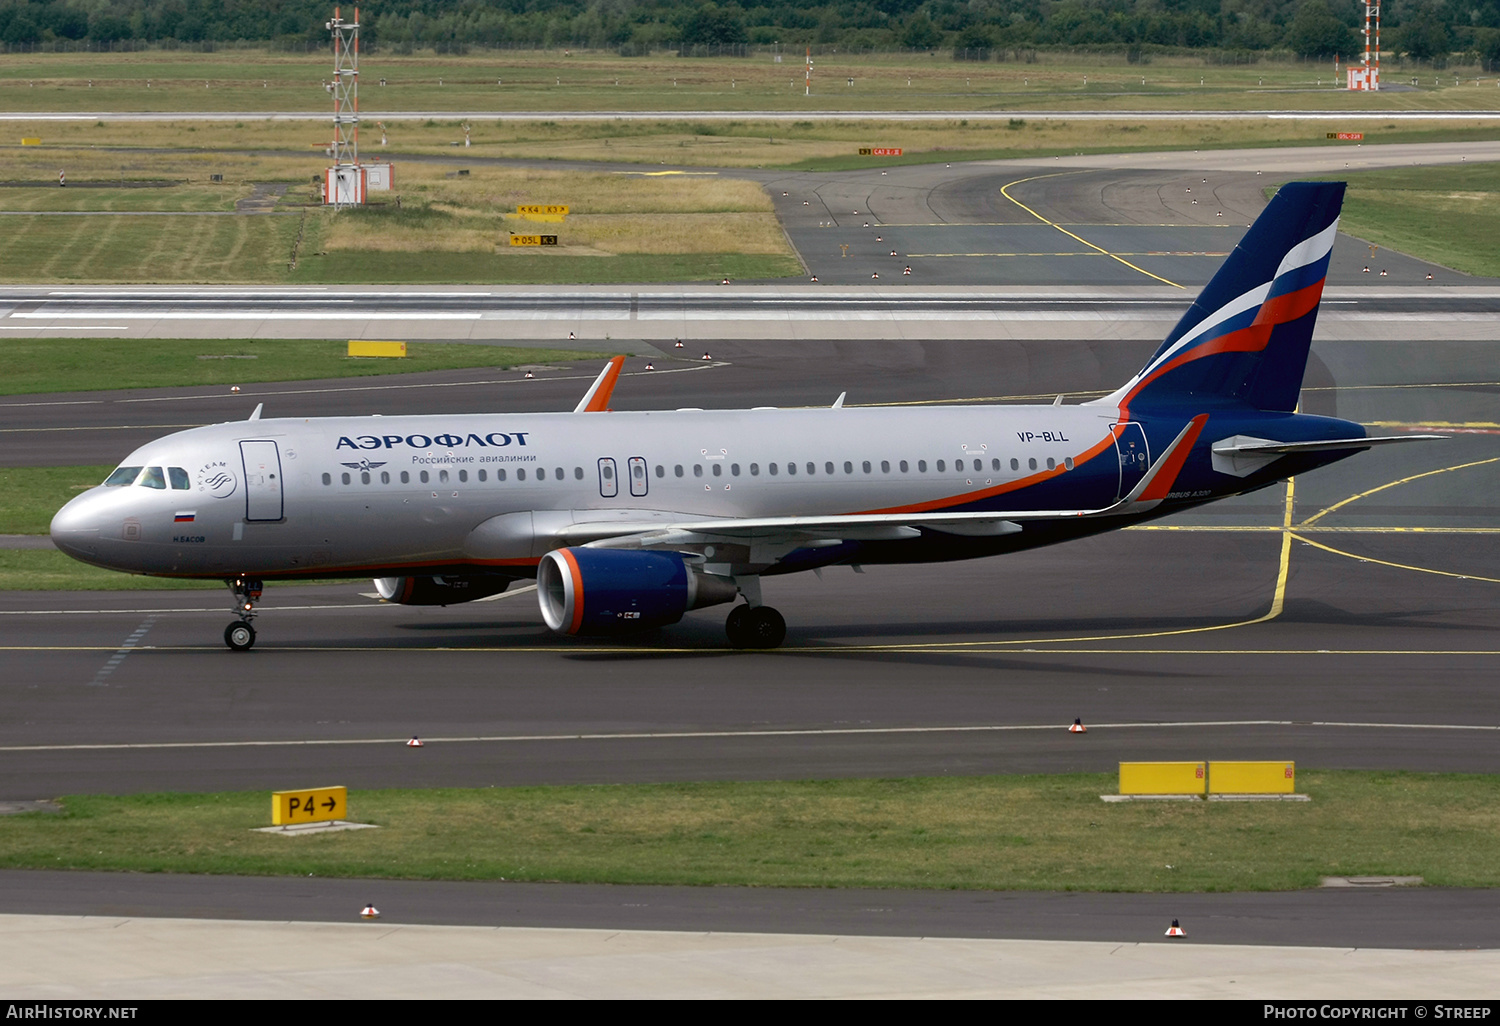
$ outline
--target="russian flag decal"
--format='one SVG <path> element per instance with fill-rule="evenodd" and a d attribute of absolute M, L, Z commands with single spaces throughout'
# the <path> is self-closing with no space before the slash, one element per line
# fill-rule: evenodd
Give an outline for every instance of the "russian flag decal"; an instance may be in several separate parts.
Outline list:
<path fill-rule="evenodd" d="M 195 511 L 178 511 L 174 517 L 174 522 L 178 523 L 195 522 Z"/>

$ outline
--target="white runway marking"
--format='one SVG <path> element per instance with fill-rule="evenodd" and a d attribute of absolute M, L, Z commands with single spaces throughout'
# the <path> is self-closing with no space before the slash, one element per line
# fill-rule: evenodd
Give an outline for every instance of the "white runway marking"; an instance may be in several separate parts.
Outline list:
<path fill-rule="evenodd" d="M 424 738 L 424 744 L 518 743 L 523 742 L 734 739 L 786 737 L 894 735 L 950 733 L 1066 732 L 1066 727 L 1055 723 L 1040 725 L 988 725 L 786 729 L 725 731 L 639 732 L 433 737 Z M 198 749 L 222 748 L 405 745 L 409 737 L 391 738 L 216 741 L 196 742 L 153 742 L 0 746 L 0 752 Z M 1089 731 L 1117 729 L 1194 729 L 1259 726 L 1500 732 L 1500 725 L 1475 725 L 1269 720 L 1136 722 L 1089 724 Z"/>

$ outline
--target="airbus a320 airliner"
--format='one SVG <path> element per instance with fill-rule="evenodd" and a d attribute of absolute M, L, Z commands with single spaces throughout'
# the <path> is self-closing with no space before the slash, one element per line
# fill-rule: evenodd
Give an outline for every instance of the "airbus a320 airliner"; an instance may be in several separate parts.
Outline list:
<path fill-rule="evenodd" d="M 1081 405 L 862 408 L 723 411 L 606 412 L 623 357 L 613 359 L 572 414 L 501 414 L 305 419 L 251 419 L 177 432 L 137 449 L 104 482 L 64 505 L 50 524 L 58 548 L 94 566 L 156 576 L 224 579 L 233 593 L 236 618 L 224 631 L 231 650 L 253 646 L 255 606 L 266 580 L 371 576 L 390 603 L 446 605 L 495 595 L 519 580 L 536 580 L 542 616 L 550 629 L 568 635 L 619 633 L 673 624 L 688 610 L 732 602 L 726 632 L 733 647 L 774 648 L 785 639 L 786 622 L 762 600 L 761 578 L 830 566 L 945 561 L 997 555 L 1108 531 L 1274 484 L 1378 444 L 1438 436 L 1370 437 L 1359 423 L 1295 413 L 1345 187 L 1342 183 L 1290 183 L 1281 189 L 1146 365 L 1113 394 Z"/>

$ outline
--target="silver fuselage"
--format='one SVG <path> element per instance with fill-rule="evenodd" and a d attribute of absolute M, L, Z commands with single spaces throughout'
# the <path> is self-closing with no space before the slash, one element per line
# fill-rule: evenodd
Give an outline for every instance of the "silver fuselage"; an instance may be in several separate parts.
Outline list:
<path fill-rule="evenodd" d="M 53 519 L 52 536 L 61 549 L 86 562 L 127 572 L 186 577 L 325 577 L 454 571 L 463 567 L 528 574 L 553 543 L 546 532 L 553 525 L 614 517 L 719 518 L 994 507 L 1054 508 L 1063 483 L 1070 509 L 1098 508 L 1112 503 L 1152 460 L 1139 428 L 1122 447 L 1119 410 L 1103 406 L 943 407 L 280 419 L 234 422 L 181 431 L 140 447 L 121 466 L 183 468 L 188 487 L 97 486 L 71 501 Z M 1052 494 L 1031 499 L 1037 481 L 1049 485 Z"/>

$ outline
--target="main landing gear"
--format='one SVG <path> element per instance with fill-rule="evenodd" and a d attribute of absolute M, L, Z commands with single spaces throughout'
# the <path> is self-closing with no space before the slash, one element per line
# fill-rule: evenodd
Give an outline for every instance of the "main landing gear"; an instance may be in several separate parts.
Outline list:
<path fill-rule="evenodd" d="M 773 649 L 781 645 L 786 635 L 786 623 L 781 614 L 773 608 L 765 606 L 736 605 L 726 619 L 726 632 L 730 643 L 734 648 L 749 649 Z"/>
<path fill-rule="evenodd" d="M 224 640 L 230 649 L 236 651 L 247 651 L 254 645 L 256 634 L 251 622 L 255 615 L 254 606 L 261 596 L 263 588 L 261 580 L 255 578 L 237 577 L 225 580 L 234 597 L 233 610 L 239 618 L 227 626 L 224 632 Z"/>

